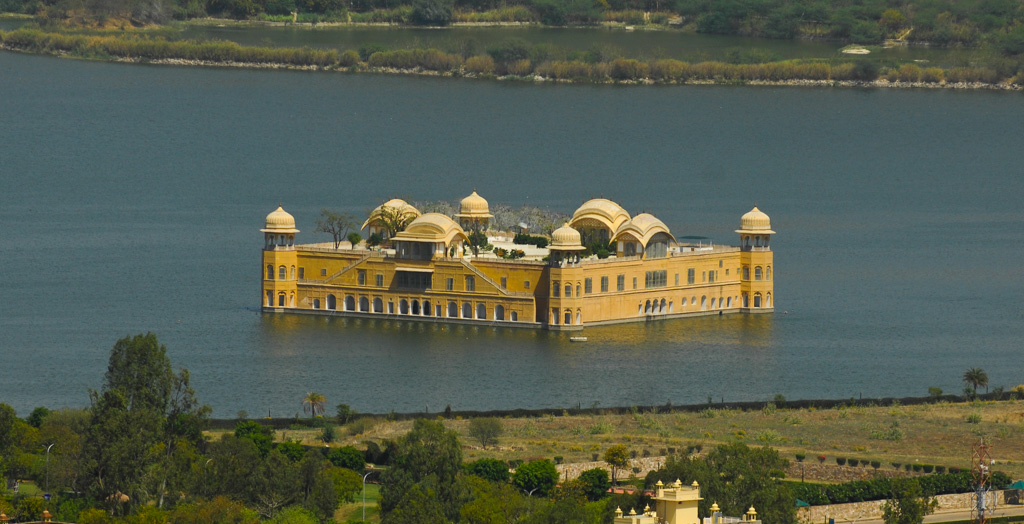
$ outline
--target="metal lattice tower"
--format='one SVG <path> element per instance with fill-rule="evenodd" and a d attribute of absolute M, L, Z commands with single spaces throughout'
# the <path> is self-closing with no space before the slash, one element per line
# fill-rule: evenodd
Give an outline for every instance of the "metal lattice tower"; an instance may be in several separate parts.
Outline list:
<path fill-rule="evenodd" d="M 976 524 L 986 524 L 995 509 L 996 501 L 994 496 L 990 502 L 989 495 L 991 488 L 991 471 L 990 467 L 993 462 L 989 453 L 990 446 L 984 443 L 984 438 L 972 446 L 971 470 L 974 490 L 972 497 L 972 521 Z"/>

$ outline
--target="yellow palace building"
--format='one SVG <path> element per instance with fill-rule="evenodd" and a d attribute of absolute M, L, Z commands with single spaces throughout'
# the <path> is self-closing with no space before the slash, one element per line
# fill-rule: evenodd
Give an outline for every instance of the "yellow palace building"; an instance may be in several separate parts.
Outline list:
<path fill-rule="evenodd" d="M 568 223 L 553 232 L 547 248 L 512 245 L 507 234 L 487 231 L 491 214 L 486 200 L 474 193 L 461 201 L 460 212 L 451 217 L 437 213 L 422 213 L 401 199 L 393 199 L 373 210 L 362 228 L 386 238 L 385 247 L 368 249 L 365 245 L 295 244 L 296 226 L 294 218 L 280 207 L 265 218 L 263 260 L 262 303 L 264 312 L 376 317 L 442 322 L 479 323 L 576 331 L 584 326 L 714 314 L 773 312 L 773 256 L 770 246 L 772 232 L 769 217 L 755 207 L 740 218 L 739 246 L 678 242 L 664 223 L 647 212 L 632 217 L 621 206 L 607 199 L 591 199 L 578 208 Z M 483 250 L 474 256 L 467 231 L 488 232 L 489 243 L 525 251 L 525 256 L 512 261 Z M 616 251 L 606 258 L 585 255 L 584 241 L 611 244 Z M 388 221 L 398 216 L 408 225 L 388 238 Z"/>

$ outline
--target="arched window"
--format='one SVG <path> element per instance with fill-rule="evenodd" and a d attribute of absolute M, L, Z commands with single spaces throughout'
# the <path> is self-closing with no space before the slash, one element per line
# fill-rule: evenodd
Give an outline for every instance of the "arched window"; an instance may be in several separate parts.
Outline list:
<path fill-rule="evenodd" d="M 295 266 L 291 266 L 290 269 L 290 279 L 294 280 L 295 278 Z"/>
<path fill-rule="evenodd" d="M 289 298 L 289 307 L 295 307 L 295 297 L 294 293 L 290 293 Z"/>
<path fill-rule="evenodd" d="M 287 278 L 287 267 L 283 265 L 279 267 L 279 280 L 286 280 Z"/>
<path fill-rule="evenodd" d="M 651 314 L 651 301 L 647 300 L 644 305 L 644 314 L 648 315 Z"/>
<path fill-rule="evenodd" d="M 707 297 L 702 295 L 700 304 L 702 312 L 707 310 Z"/>
<path fill-rule="evenodd" d="M 501 321 L 505 320 L 505 313 L 504 308 L 501 304 L 494 306 L 494 320 Z"/>
<path fill-rule="evenodd" d="M 271 291 L 267 291 L 266 293 L 267 297 L 267 301 L 266 305 L 269 307 L 273 307 L 273 292 Z"/>
<path fill-rule="evenodd" d="M 274 278 L 274 269 L 273 265 L 268 265 L 267 268 L 267 280 L 273 280 Z"/>
<path fill-rule="evenodd" d="M 638 304 L 638 316 L 642 316 L 643 314 L 643 304 Z"/>
<path fill-rule="evenodd" d="M 512 311 L 510 314 L 510 321 L 514 322 L 518 321 L 518 314 L 516 311 Z"/>
<path fill-rule="evenodd" d="M 761 267 L 760 266 L 756 266 L 754 272 L 754 276 L 756 281 L 758 281 L 762 280 L 763 272 Z"/>
<path fill-rule="evenodd" d="M 566 310 L 564 313 L 564 325 L 571 325 L 572 323 L 572 314 L 571 310 Z"/>
<path fill-rule="evenodd" d="M 337 307 L 335 294 L 328 294 L 326 298 L 326 308 L 329 310 L 336 310 Z"/>
<path fill-rule="evenodd" d="M 355 299 L 352 295 L 347 295 L 344 300 L 344 311 L 356 311 L 355 303 Z"/>
<path fill-rule="evenodd" d="M 472 305 L 468 302 L 464 302 L 462 306 L 462 318 L 472 318 Z"/>
<path fill-rule="evenodd" d="M 726 306 L 727 308 L 731 308 L 732 306 L 732 297 L 727 297 L 726 302 Z"/>
<path fill-rule="evenodd" d="M 362 312 L 369 312 L 370 310 L 369 304 L 369 300 L 368 298 L 364 296 L 365 297 L 360 297 L 359 302 L 359 310 Z"/>
<path fill-rule="evenodd" d="M 458 307 L 455 301 L 449 301 L 448 306 L 447 316 L 450 318 L 454 318 L 458 316 Z"/>
<path fill-rule="evenodd" d="M 278 296 L 278 306 L 280 307 L 284 307 L 286 303 L 286 295 L 284 292 L 280 292 Z"/>
<path fill-rule="evenodd" d="M 429 301 L 424 301 L 422 305 L 422 314 L 425 316 L 431 316 L 432 313 L 431 304 Z"/>
<path fill-rule="evenodd" d="M 767 266 L 766 269 L 766 280 L 772 280 L 772 270 L 771 266 Z"/>
<path fill-rule="evenodd" d="M 477 304 L 476 309 L 476 319 L 486 320 L 486 308 L 485 304 Z"/>
<path fill-rule="evenodd" d="M 743 266 L 742 271 L 742 279 L 745 280 L 749 280 L 750 277 L 749 272 L 749 267 L 747 266 Z"/>
<path fill-rule="evenodd" d="M 581 319 L 581 310 L 577 309 L 576 314 L 576 323 L 577 325 L 581 325 L 582 324 Z"/>
<path fill-rule="evenodd" d="M 690 304 L 691 306 L 695 306 L 697 304 L 697 300 L 695 296 L 692 296 L 690 300 Z"/>
<path fill-rule="evenodd" d="M 383 313 L 384 309 L 383 302 L 380 297 L 375 297 L 373 300 L 373 313 Z"/>
<path fill-rule="evenodd" d="M 761 307 L 762 297 L 760 293 L 755 293 L 754 298 L 754 308 L 759 308 Z"/>
<path fill-rule="evenodd" d="M 668 313 L 672 313 L 673 311 L 673 303 L 671 300 L 668 304 Z"/>
<path fill-rule="evenodd" d="M 770 292 L 766 294 L 766 302 L 765 307 L 767 308 L 771 308 L 772 306 L 772 295 Z"/>
<path fill-rule="evenodd" d="M 578 282 L 576 286 L 576 295 L 577 297 L 581 297 L 582 295 L 581 290 L 581 286 L 579 282 Z"/>
<path fill-rule="evenodd" d="M 572 285 L 567 283 L 564 287 L 564 291 L 566 299 L 567 298 L 571 298 L 572 296 Z"/>
<path fill-rule="evenodd" d="M 667 311 L 666 306 L 666 299 L 663 298 L 660 303 L 659 312 L 659 313 L 663 314 Z"/>
<path fill-rule="evenodd" d="M 407 300 L 405 299 L 401 299 L 399 305 L 399 313 L 403 315 L 408 315 L 409 313 L 409 304 Z"/>
<path fill-rule="evenodd" d="M 313 300 L 313 309 L 319 309 L 321 308 L 321 304 L 320 299 L 316 298 L 314 299 Z"/>

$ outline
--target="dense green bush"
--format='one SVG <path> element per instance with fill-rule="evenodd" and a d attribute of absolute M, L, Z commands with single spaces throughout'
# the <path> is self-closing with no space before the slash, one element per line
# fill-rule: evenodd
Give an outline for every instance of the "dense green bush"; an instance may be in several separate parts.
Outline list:
<path fill-rule="evenodd" d="M 888 477 L 866 481 L 855 481 L 831 485 L 791 482 L 787 482 L 797 498 L 805 501 L 812 505 L 837 504 L 887 499 L 891 492 L 891 481 Z M 972 480 L 969 473 L 962 472 L 955 474 L 936 474 L 917 478 L 926 496 L 972 492 Z M 1002 472 L 993 473 L 992 485 L 1000 488 L 1010 484 L 1010 478 Z"/>

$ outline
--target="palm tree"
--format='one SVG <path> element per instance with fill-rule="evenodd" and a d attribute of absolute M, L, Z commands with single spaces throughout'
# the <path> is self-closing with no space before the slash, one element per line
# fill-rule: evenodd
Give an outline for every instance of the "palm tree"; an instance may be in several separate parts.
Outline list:
<path fill-rule="evenodd" d="M 971 388 L 974 395 L 976 395 L 978 387 L 983 386 L 986 388 L 986 392 L 988 392 L 989 381 L 986 372 L 980 368 L 970 368 L 963 374 L 963 380 L 966 385 Z"/>
<path fill-rule="evenodd" d="M 303 408 L 304 412 L 310 414 L 311 418 L 324 413 L 324 406 L 326 399 L 324 395 L 316 392 L 309 392 L 302 400 Z"/>

